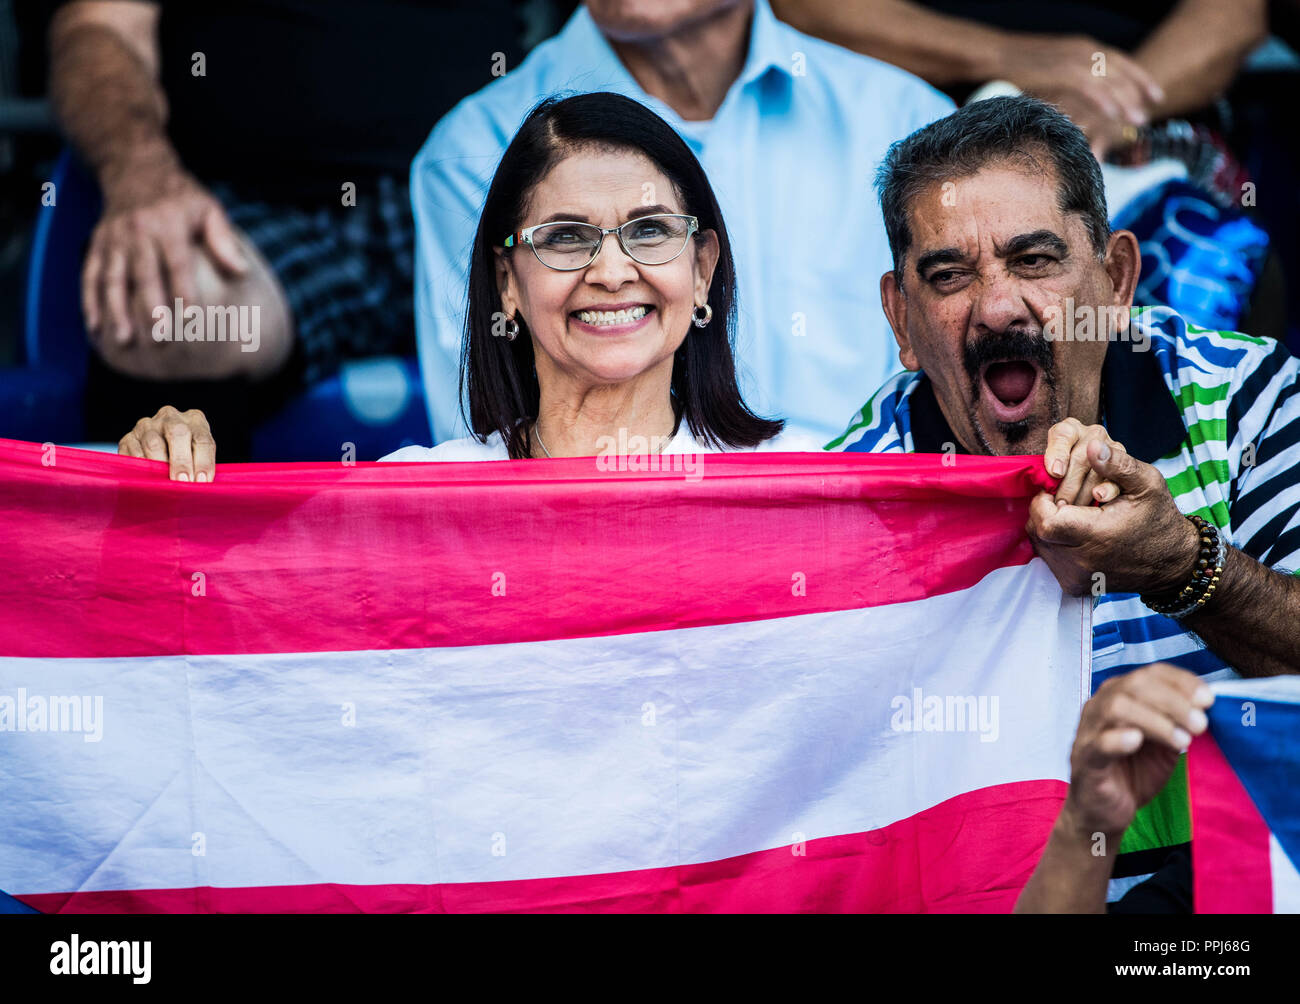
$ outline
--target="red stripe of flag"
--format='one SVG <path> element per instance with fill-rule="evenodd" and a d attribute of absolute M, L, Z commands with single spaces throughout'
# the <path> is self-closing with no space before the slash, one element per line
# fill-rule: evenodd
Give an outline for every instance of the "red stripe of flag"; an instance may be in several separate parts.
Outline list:
<path fill-rule="evenodd" d="M 20 900 L 43 912 L 85 913 L 298 912 L 829 912 L 1009 912 L 1036 864 L 1068 789 L 1064 781 L 1040 780 L 998 785 L 959 795 L 911 817 L 870 832 L 808 840 L 798 855 L 790 845 L 713 862 L 615 873 L 510 881 L 435 885 L 398 884 L 365 886 L 329 884 L 273 887 L 129 890 L 19 895 Z"/>
<path fill-rule="evenodd" d="M 1196 913 L 1273 913 L 1269 829 L 1215 740 L 1207 733 L 1195 738 L 1188 752 L 1188 777 L 1192 828 L 1193 907 Z"/>
<path fill-rule="evenodd" d="M 1027 497 L 1050 484 L 1039 459 L 843 454 L 713 454 L 699 457 L 703 477 L 691 483 L 683 472 L 601 472 L 592 458 L 473 464 L 302 464 L 222 466 L 214 484 L 172 483 L 162 463 L 59 448 L 50 467 L 41 445 L 0 440 L 0 549 L 7 568 L 0 580 L 0 656 L 74 657 L 333 651 L 472 645 L 626 633 L 761 619 L 908 601 L 970 587 L 995 568 L 1029 562 L 1033 551 L 1023 531 Z"/>

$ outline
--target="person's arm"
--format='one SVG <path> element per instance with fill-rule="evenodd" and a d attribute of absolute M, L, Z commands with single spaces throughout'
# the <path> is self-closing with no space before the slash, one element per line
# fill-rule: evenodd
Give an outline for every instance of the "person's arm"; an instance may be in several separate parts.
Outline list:
<path fill-rule="evenodd" d="M 1268 568 L 1236 548 L 1229 547 L 1215 598 L 1202 610 L 1185 618 L 1185 625 L 1204 641 L 1209 648 L 1244 675 L 1261 676 L 1300 673 L 1300 578 Z"/>
<path fill-rule="evenodd" d="M 1154 77 L 1130 56 L 1083 34 L 1061 35 L 1012 32 L 979 24 L 975 21 L 934 13 L 908 0 L 864 0 L 853 5 L 831 0 L 773 0 L 777 15 L 797 28 L 906 69 L 937 86 L 1005 79 L 1025 92 L 1056 104 L 1084 130 L 1099 158 L 1122 140 L 1126 128 L 1150 121 L 1152 107 L 1165 97 Z"/>
<path fill-rule="evenodd" d="M 1300 620 L 1286 611 L 1300 611 L 1300 579 L 1265 566 L 1236 548 L 1228 548 L 1215 599 L 1183 623 L 1223 659 L 1253 676 L 1269 676 L 1300 671 Z M 1105 445 L 1121 451 L 1126 448 L 1111 439 L 1101 425 L 1086 427 L 1076 419 L 1066 419 L 1050 429 L 1043 466 L 1062 480 L 1052 495 L 1052 502 L 1066 501 L 1075 506 L 1105 505 L 1119 497 L 1123 489 L 1092 466 L 1088 451 Z M 1300 423 L 1300 417 L 1283 408 L 1279 410 L 1254 467 L 1245 473 L 1242 497 L 1255 501 L 1257 491 L 1266 506 L 1275 475 L 1286 475 L 1286 462 L 1278 463 L 1278 450 L 1270 448 L 1270 438 L 1288 442 L 1287 424 Z M 1276 543 L 1285 531 L 1252 543 L 1261 551 Z M 1300 545 L 1300 518 L 1292 511 L 1291 520 L 1283 519 L 1289 529 L 1294 523 L 1296 542 Z M 1190 575 L 1196 549 L 1192 547 L 1183 579 Z M 1287 636 L 1292 650 L 1287 656 Z"/>
<path fill-rule="evenodd" d="M 1162 87 L 1165 97 L 1156 103 L 1152 111 L 1152 118 L 1175 116 L 1203 108 L 1223 92 L 1232 81 L 1246 56 L 1268 36 L 1267 0 L 1235 0 L 1231 4 L 1219 0 L 1182 0 L 1133 55 Z"/>
<path fill-rule="evenodd" d="M 83 269 L 83 312 L 92 337 L 104 332 L 129 343 L 141 317 L 148 320 L 155 305 L 195 298 L 192 238 L 200 236 L 215 259 L 229 271 L 241 275 L 249 266 L 220 204 L 184 171 L 166 133 L 167 102 L 158 81 L 157 5 L 133 0 L 77 0 L 58 9 L 50 24 L 50 94 L 55 116 L 72 144 L 95 172 L 104 196 L 104 215 L 95 230 Z"/>
<path fill-rule="evenodd" d="M 1300 364 L 1282 344 L 1266 340 L 1228 342 L 1241 354 L 1233 375 L 1225 422 L 1234 435 L 1225 461 L 1229 478 L 1228 507 L 1232 533 L 1219 583 L 1204 608 L 1182 619 L 1182 625 L 1243 676 L 1300 673 L 1300 579 L 1290 573 L 1300 568 L 1300 471 L 1295 462 L 1295 444 L 1300 441 Z M 1090 588 L 1095 571 L 1105 574 L 1107 591 L 1163 594 L 1182 587 L 1189 580 L 1198 553 L 1198 534 L 1181 514 L 1160 471 L 1125 454 L 1122 445 L 1103 456 L 1102 443 L 1090 440 L 1084 457 L 1097 476 L 1115 483 L 1123 493 L 1092 507 L 1068 506 L 1057 509 L 1051 496 L 1042 494 L 1032 502 L 1029 534 L 1064 588 L 1078 595 Z"/>
<path fill-rule="evenodd" d="M 115 177 L 128 172 L 131 163 L 178 163 L 165 131 L 167 102 L 158 82 L 157 26 L 159 11 L 155 4 L 125 0 L 94 2 L 83 0 L 63 5 L 52 18 L 49 31 L 50 51 L 50 96 L 54 112 L 68 138 L 97 174 Z"/>
<path fill-rule="evenodd" d="M 1168 664 L 1154 664 L 1106 681 L 1084 706 L 1071 755 L 1071 779 L 1069 791 L 1040 860 L 1014 907 L 1016 913 L 1105 913 L 1108 884 L 1124 833 L 1140 807 L 1158 795 L 1193 736 L 1203 733 L 1209 724 L 1204 710 L 1214 702 L 1211 690 L 1194 674 Z"/>
<path fill-rule="evenodd" d="M 1027 530 L 1036 548 L 1066 591 L 1079 596 L 1089 588 L 1097 571 L 1105 575 L 1107 591 L 1146 594 L 1165 594 L 1182 587 L 1189 579 L 1198 559 L 1199 536 L 1194 526 L 1180 513 L 1159 470 L 1096 440 L 1088 445 L 1088 457 L 1098 477 L 1119 485 L 1122 495 L 1102 506 L 1057 505 L 1052 496 L 1041 492 L 1031 503 Z M 1300 672 L 1300 580 L 1269 568 L 1236 548 L 1229 548 L 1221 580 L 1204 608 L 1186 619 L 1186 628 L 1196 632 L 1216 654 L 1244 676 L 1261 676 Z"/>
<path fill-rule="evenodd" d="M 772 0 L 774 14 L 801 31 L 901 67 L 937 86 L 999 79 L 1007 32 L 964 19 L 936 13 L 907 0 L 869 0 L 852 4 L 827 0 Z"/>
<path fill-rule="evenodd" d="M 1094 850 L 1098 845 L 1097 833 L 1102 833 L 1110 848 L 1117 851 L 1123 831 L 1108 833 L 1092 829 L 1077 820 L 1068 801 L 1058 816 L 1040 860 L 1014 908 L 1015 913 L 1105 913 L 1108 885 L 1114 866 L 1114 853 L 1095 854 Z"/>

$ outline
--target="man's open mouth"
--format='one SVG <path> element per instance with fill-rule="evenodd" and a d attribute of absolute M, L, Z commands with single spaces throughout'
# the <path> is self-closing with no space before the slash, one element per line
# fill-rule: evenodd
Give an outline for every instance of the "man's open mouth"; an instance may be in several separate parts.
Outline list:
<path fill-rule="evenodd" d="M 1033 410 L 1042 377 L 1042 371 L 1034 364 L 1023 360 L 992 362 L 981 369 L 980 379 L 981 395 L 986 405 L 997 421 L 1009 424 L 1024 421 Z"/>

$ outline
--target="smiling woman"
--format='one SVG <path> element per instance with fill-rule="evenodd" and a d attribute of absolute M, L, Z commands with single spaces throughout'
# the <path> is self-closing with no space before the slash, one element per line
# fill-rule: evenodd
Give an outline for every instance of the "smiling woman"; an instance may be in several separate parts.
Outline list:
<path fill-rule="evenodd" d="M 469 401 L 469 423 L 482 445 L 512 457 L 596 455 L 605 436 L 618 437 L 620 429 L 691 452 L 773 446 L 783 423 L 758 417 L 741 400 L 732 351 L 735 276 L 728 237 L 715 197 L 698 161 L 670 126 L 640 103 L 607 92 L 543 101 L 530 114 L 501 160 L 486 200 L 472 254 L 462 384 Z M 413 449 L 391 459 L 417 459 Z"/>
<path fill-rule="evenodd" d="M 673 128 L 644 106 L 621 95 L 599 92 L 543 101 L 532 110 L 503 156 L 488 193 L 472 250 L 460 382 L 474 436 L 425 447 L 405 447 L 383 460 L 479 460 L 610 455 L 610 444 L 644 444 L 645 451 L 682 454 L 740 450 L 819 450 L 820 443 L 781 434 L 784 422 L 755 415 L 741 399 L 734 358 L 735 276 L 729 240 L 717 201 L 700 164 Z M 141 421 L 120 443 L 120 453 L 170 460 L 172 478 L 208 480 L 214 475 L 215 447 L 204 415 L 167 408 Z"/>

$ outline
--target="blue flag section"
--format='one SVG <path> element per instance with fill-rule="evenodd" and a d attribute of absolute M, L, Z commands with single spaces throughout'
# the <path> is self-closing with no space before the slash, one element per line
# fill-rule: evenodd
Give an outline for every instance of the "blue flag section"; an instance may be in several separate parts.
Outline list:
<path fill-rule="evenodd" d="M 1300 677 L 1282 677 L 1278 679 L 1227 683 L 1209 712 L 1212 734 L 1275 838 L 1293 863 L 1300 863 L 1300 803 L 1296 800 L 1300 789 Z"/>
<path fill-rule="evenodd" d="M 0 914 L 37 914 L 39 912 L 16 899 L 4 892 L 0 890 Z"/>

